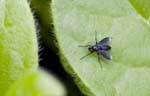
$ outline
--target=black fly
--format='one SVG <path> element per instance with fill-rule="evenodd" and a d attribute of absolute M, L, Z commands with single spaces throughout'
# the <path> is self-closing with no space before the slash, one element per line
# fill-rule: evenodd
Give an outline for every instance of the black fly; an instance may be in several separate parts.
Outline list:
<path fill-rule="evenodd" d="M 82 59 L 91 54 L 94 52 L 96 52 L 98 56 L 98 61 L 100 64 L 102 68 L 102 64 L 100 63 L 100 59 L 99 55 L 103 56 L 104 58 L 108 60 L 112 60 L 112 56 L 107 52 L 112 48 L 110 47 L 112 46 L 108 45 L 111 40 L 111 38 L 110 37 L 106 37 L 104 38 L 99 42 L 97 42 L 97 33 L 95 30 L 95 40 L 96 44 L 94 45 L 78 46 L 81 47 L 88 47 L 88 50 L 91 52 L 79 59 Z"/>

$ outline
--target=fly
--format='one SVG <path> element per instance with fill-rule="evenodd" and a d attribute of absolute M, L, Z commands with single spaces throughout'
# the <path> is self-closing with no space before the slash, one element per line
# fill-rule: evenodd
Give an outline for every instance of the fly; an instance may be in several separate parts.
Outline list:
<path fill-rule="evenodd" d="M 107 52 L 111 49 L 111 45 L 110 47 L 109 43 L 111 40 L 111 38 L 110 37 L 106 37 L 101 40 L 102 41 L 97 42 L 97 33 L 95 30 L 95 45 L 91 45 L 79 46 L 80 47 L 87 47 L 90 52 L 91 53 L 89 53 L 86 55 L 80 58 L 80 60 L 93 53 L 94 52 L 96 52 L 98 57 L 98 61 L 100 64 L 102 68 L 102 64 L 100 62 L 100 55 L 106 59 L 108 60 L 112 60 L 112 56 Z"/>

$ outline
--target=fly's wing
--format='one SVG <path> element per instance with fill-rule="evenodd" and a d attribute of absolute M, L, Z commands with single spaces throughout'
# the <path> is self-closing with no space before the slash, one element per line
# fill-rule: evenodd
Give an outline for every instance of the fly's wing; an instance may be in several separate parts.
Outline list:
<path fill-rule="evenodd" d="M 110 37 L 106 37 L 99 42 L 97 43 L 103 45 L 108 44 L 111 40 L 111 38 Z"/>
<path fill-rule="evenodd" d="M 112 56 L 106 51 L 104 50 L 100 50 L 97 52 L 105 58 L 105 59 L 112 60 Z"/>

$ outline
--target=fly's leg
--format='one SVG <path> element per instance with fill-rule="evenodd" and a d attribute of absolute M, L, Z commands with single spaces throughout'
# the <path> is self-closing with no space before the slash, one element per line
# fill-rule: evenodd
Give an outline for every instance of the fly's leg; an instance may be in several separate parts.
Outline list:
<path fill-rule="evenodd" d="M 80 58 L 80 60 L 84 59 L 86 57 L 91 54 L 93 54 L 91 53 L 93 52 L 89 53 L 86 55 Z"/>
<path fill-rule="evenodd" d="M 84 46 L 80 45 L 77 47 L 90 47 L 92 45 L 86 45 Z"/>
<path fill-rule="evenodd" d="M 84 59 L 84 58 L 93 53 L 94 52 L 91 52 L 86 55 L 80 58 L 80 60 Z M 83 46 L 79 45 L 78 47 L 90 47 L 92 45 L 87 45 Z"/>
<path fill-rule="evenodd" d="M 101 68 L 103 68 L 102 63 L 101 65 L 99 53 L 97 53 L 98 59 L 99 65 L 100 63 Z"/>
<path fill-rule="evenodd" d="M 98 43 L 97 40 L 97 31 L 95 29 L 95 39 L 96 45 Z"/>

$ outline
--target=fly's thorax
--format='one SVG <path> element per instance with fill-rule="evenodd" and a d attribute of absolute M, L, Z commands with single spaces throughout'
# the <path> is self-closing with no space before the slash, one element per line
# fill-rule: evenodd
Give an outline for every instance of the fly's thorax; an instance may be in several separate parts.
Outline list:
<path fill-rule="evenodd" d="M 88 48 L 90 52 L 98 51 L 99 50 L 99 46 L 98 45 L 95 45 L 91 46 Z"/>

